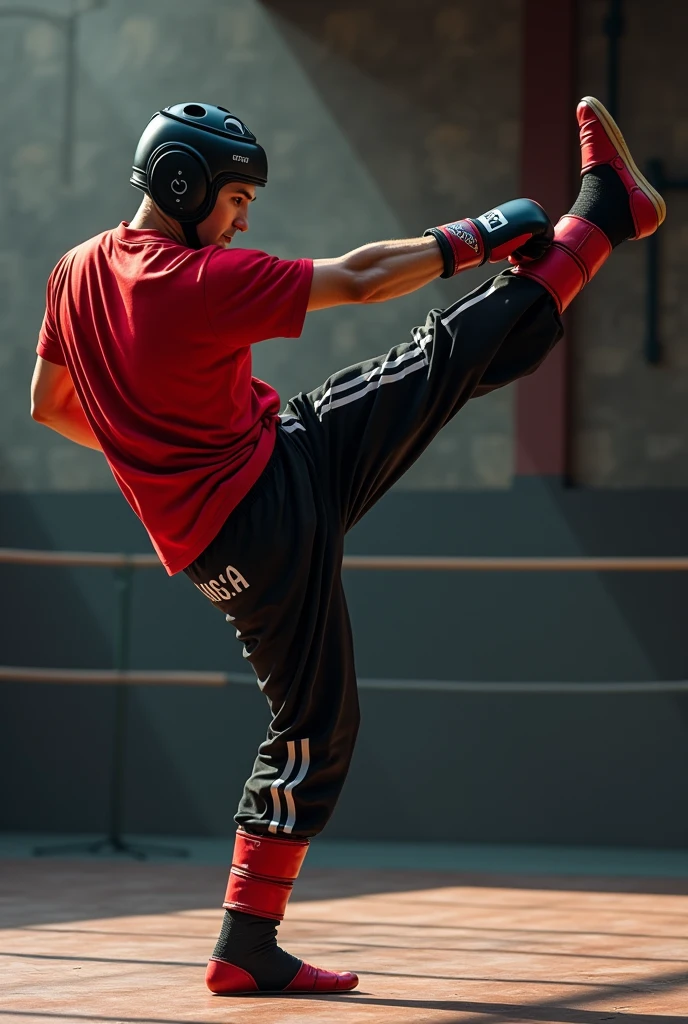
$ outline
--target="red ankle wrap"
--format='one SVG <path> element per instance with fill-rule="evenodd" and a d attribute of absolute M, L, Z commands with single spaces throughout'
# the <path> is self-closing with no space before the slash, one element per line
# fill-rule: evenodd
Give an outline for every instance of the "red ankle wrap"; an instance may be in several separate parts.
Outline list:
<path fill-rule="evenodd" d="M 553 244 L 542 258 L 524 265 L 519 264 L 514 267 L 513 274 L 536 280 L 548 290 L 555 300 L 559 313 L 563 312 L 604 263 L 612 251 L 612 246 L 605 234 L 593 223 L 577 216 L 566 215 L 556 224 Z"/>
<path fill-rule="evenodd" d="M 236 835 L 231 869 L 223 908 L 230 910 L 236 910 L 275 920 L 282 921 L 294 882 L 298 875 L 309 845 L 308 840 L 288 840 L 250 834 L 239 828 Z"/>

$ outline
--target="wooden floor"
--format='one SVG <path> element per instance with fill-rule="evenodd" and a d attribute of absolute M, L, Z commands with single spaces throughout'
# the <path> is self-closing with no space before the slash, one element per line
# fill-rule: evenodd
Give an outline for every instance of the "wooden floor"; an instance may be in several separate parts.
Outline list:
<path fill-rule="evenodd" d="M 688 1024 L 688 880 L 485 875 L 395 870 L 305 869 L 280 932 L 283 944 L 293 952 L 323 966 L 356 970 L 362 979 L 357 992 L 339 996 L 221 998 L 210 995 L 203 985 L 204 968 L 220 924 L 226 870 L 217 865 L 27 860 L 0 860 L 0 1022 L 107 1022 L 131 1024 L 330 1022 L 513 1024 L 524 1022 L 579 1024 L 616 1020 L 621 1024 Z"/>

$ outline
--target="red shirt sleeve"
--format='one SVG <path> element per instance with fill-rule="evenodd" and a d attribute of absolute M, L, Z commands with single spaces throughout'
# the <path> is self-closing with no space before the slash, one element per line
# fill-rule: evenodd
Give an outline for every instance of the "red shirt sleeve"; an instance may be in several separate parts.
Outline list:
<path fill-rule="evenodd" d="M 263 340 L 280 337 L 298 337 L 302 331 L 310 294 L 313 269 L 313 261 L 309 259 L 283 260 L 257 250 L 235 249 L 216 249 L 206 262 L 204 275 L 206 308 L 211 326 L 218 337 L 229 340 L 233 347 L 247 346 Z"/>
<path fill-rule="evenodd" d="M 46 309 L 41 327 L 36 351 L 41 358 L 58 365 L 65 365 L 66 363 L 54 318 L 52 310 L 52 274 L 46 290 Z"/>

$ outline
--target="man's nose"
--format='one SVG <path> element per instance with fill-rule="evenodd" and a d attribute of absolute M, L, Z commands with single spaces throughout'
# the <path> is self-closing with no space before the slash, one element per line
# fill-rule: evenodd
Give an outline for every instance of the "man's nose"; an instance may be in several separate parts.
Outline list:
<path fill-rule="evenodd" d="M 234 228 L 239 231 L 244 232 L 248 230 L 248 217 L 244 214 L 240 214 L 234 219 L 233 224 Z"/>

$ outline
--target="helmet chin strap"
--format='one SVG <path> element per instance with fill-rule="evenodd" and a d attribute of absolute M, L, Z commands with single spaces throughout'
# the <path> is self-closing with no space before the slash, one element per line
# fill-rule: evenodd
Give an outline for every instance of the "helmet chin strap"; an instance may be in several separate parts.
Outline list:
<path fill-rule="evenodd" d="M 197 231 L 197 225 L 192 223 L 182 223 L 182 227 L 187 245 L 194 249 L 200 249 L 202 246 Z"/>

